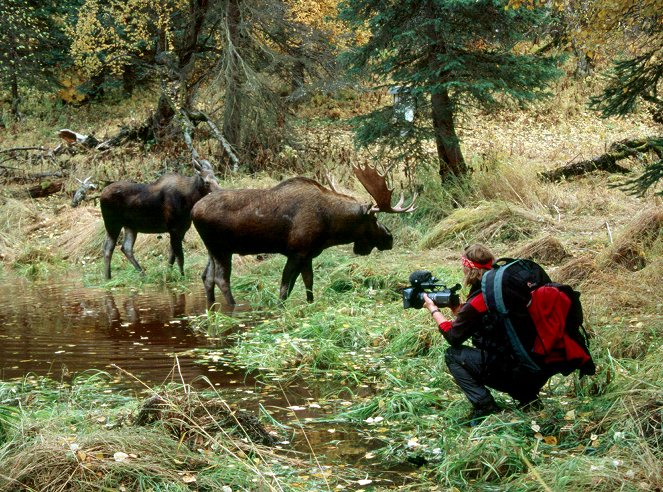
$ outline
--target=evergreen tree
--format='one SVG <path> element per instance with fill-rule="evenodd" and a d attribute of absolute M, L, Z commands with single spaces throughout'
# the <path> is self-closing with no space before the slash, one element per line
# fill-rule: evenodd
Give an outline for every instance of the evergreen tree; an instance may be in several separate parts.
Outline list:
<path fill-rule="evenodd" d="M 601 95 L 592 98 L 590 106 L 601 113 L 603 117 L 624 116 L 637 110 L 640 102 L 645 101 L 655 123 L 663 124 L 663 99 L 659 96 L 663 79 L 663 36 L 661 6 L 661 1 L 642 2 L 636 6 L 627 1 L 610 6 L 615 10 L 610 11 L 599 4 L 595 16 L 610 28 L 611 33 L 628 26 L 628 38 L 635 47 L 636 54 L 622 58 L 614 62 L 608 81 Z M 648 146 L 657 158 L 646 165 L 641 175 L 624 183 L 623 187 L 626 191 L 641 196 L 651 189 L 655 189 L 657 185 L 663 178 L 663 138 L 659 135 L 648 139 Z M 663 189 L 656 194 L 663 195 Z"/>
<path fill-rule="evenodd" d="M 653 120 L 659 124 L 663 123 L 663 101 L 658 95 L 658 91 L 663 75 L 663 64 L 660 60 L 662 50 L 659 37 L 657 46 L 640 55 L 627 59 L 615 62 L 609 81 L 601 95 L 592 99 L 591 106 L 601 112 L 602 117 L 617 116 L 624 116 L 635 111 L 640 100 L 648 101 Z M 657 159 L 647 164 L 641 175 L 625 182 L 622 186 L 626 191 L 636 195 L 643 196 L 650 188 L 654 189 L 663 177 L 663 138 L 656 136 L 648 139 L 648 147 L 652 149 Z M 663 189 L 656 194 L 663 195 Z"/>
<path fill-rule="evenodd" d="M 341 6 L 341 18 L 353 24 L 357 30 L 369 29 L 368 42 L 355 45 L 346 55 L 351 71 L 365 76 L 376 87 L 396 86 L 399 94 L 408 96 L 417 109 L 412 124 L 392 108 L 382 109 L 358 119 L 357 139 L 360 144 L 382 143 L 402 160 L 417 159 L 425 156 L 424 141 L 433 137 L 436 144 L 441 178 L 465 175 L 467 171 L 456 129 L 456 120 L 462 109 L 478 104 L 484 108 L 491 109 L 510 100 L 522 105 L 544 94 L 547 83 L 559 75 L 555 57 L 538 55 L 531 51 L 529 42 L 547 20 L 546 11 L 538 8 L 508 9 L 504 0 L 345 0 Z M 430 118 L 421 118 L 422 114 L 430 114 Z"/>

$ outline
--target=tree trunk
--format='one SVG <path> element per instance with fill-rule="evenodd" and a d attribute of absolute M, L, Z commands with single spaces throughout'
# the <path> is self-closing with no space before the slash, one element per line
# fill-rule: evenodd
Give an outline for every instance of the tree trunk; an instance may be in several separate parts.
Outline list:
<path fill-rule="evenodd" d="M 231 146 L 237 148 L 240 146 L 241 132 L 241 97 L 238 78 L 236 74 L 232 74 L 227 80 L 226 93 L 224 103 L 223 132 Z"/>
<path fill-rule="evenodd" d="M 175 47 L 171 49 L 166 42 L 165 34 L 160 38 L 156 58 L 157 62 L 161 67 L 161 93 L 155 113 L 152 119 L 152 124 L 154 135 L 157 140 L 169 138 L 174 134 L 180 135 L 182 130 L 175 123 L 176 117 L 180 110 L 191 111 L 195 99 L 198 83 L 192 82 L 196 69 L 196 54 L 201 49 L 198 45 L 210 4 L 209 0 L 196 0 L 189 2 L 187 28 L 180 42 L 174 43 Z"/>
<path fill-rule="evenodd" d="M 166 138 L 170 136 L 173 120 L 175 114 L 168 98 L 162 94 L 159 99 L 156 111 L 152 119 L 152 129 L 154 136 L 157 141 Z"/>
<path fill-rule="evenodd" d="M 443 89 L 439 93 L 435 93 L 431 95 L 433 125 L 437 150 L 440 163 L 439 174 L 443 180 L 452 175 L 458 177 L 465 175 L 468 170 L 462 154 L 458 137 L 455 130 L 453 113 L 450 98 L 447 90 Z"/>
<path fill-rule="evenodd" d="M 431 93 L 431 114 L 435 139 L 439 162 L 439 175 L 443 181 L 449 177 L 454 176 L 459 177 L 467 174 L 467 168 L 460 147 L 460 143 L 455 130 L 453 109 L 448 90 L 443 84 L 451 78 L 452 74 L 444 70 L 439 76 L 439 86 Z M 438 55 L 446 53 L 447 49 L 443 35 L 431 24 L 428 29 L 428 36 L 434 43 L 429 53 L 427 63 L 431 71 L 435 72 L 439 69 L 438 60 Z M 435 18 L 436 12 L 430 3 L 426 8 L 429 18 Z"/>
<path fill-rule="evenodd" d="M 20 117 L 19 107 L 20 101 L 20 96 L 18 86 L 18 79 L 17 75 L 16 64 L 17 60 L 14 58 L 14 62 L 11 66 L 10 74 L 11 82 L 10 80 L 11 90 L 11 114 L 14 120 L 18 120 Z"/>
<path fill-rule="evenodd" d="M 235 47 L 229 54 L 230 59 L 228 60 L 229 72 L 226 81 L 226 91 L 224 105 L 223 133 L 231 146 L 238 148 L 240 143 L 241 135 L 241 98 L 240 61 L 235 53 L 240 44 L 240 39 L 239 24 L 241 19 L 240 12 L 239 0 L 229 0 L 227 8 L 227 25 L 230 41 Z"/>
<path fill-rule="evenodd" d="M 122 82 L 124 91 L 127 96 L 131 96 L 133 93 L 136 86 L 137 71 L 134 64 L 127 64 L 124 68 L 122 75 Z"/>
<path fill-rule="evenodd" d="M 585 50 L 572 38 L 572 43 L 573 51 L 576 57 L 576 67 L 574 75 L 577 79 L 585 79 L 593 73 L 593 65 L 592 61 L 588 56 Z"/>
<path fill-rule="evenodd" d="M 294 48 L 295 60 L 292 70 L 291 81 L 291 93 L 296 96 L 293 106 L 297 105 L 296 101 L 301 97 L 301 93 L 304 86 L 305 72 L 305 66 L 301 59 L 305 54 L 303 44 L 301 43 Z"/>
<path fill-rule="evenodd" d="M 568 164 L 562 167 L 539 173 L 540 180 L 553 182 L 572 177 L 581 176 L 597 170 L 604 171 L 610 173 L 619 173 L 624 174 L 629 172 L 629 169 L 620 166 L 617 162 L 624 159 L 636 156 L 640 156 L 645 153 L 652 151 L 661 159 L 663 155 L 660 144 L 663 140 L 657 136 L 652 138 L 634 139 L 615 142 L 609 148 L 608 152 L 592 159 Z"/>

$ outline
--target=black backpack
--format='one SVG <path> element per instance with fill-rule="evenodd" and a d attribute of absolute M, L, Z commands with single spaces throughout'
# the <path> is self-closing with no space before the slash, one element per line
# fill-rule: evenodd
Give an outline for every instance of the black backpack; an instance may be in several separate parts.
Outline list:
<path fill-rule="evenodd" d="M 512 353 L 522 368 L 533 373 L 543 372 L 569 374 L 578 368 L 582 375 L 595 373 L 595 367 L 590 354 L 588 340 L 583 325 L 583 316 L 580 294 L 568 285 L 553 283 L 543 268 L 534 261 L 522 259 L 501 258 L 495 261 L 492 269 L 484 274 L 482 280 L 482 294 L 489 312 L 498 322 L 499 328 L 504 331 Z M 556 302 L 560 293 L 564 294 L 568 300 Z M 535 315 L 543 311 L 549 315 L 544 318 Z M 550 303 L 543 306 L 535 303 Z"/>

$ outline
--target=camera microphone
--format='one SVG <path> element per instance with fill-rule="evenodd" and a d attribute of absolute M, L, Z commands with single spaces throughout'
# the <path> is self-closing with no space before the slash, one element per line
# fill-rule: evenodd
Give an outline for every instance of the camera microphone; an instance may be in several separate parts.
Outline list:
<path fill-rule="evenodd" d="M 458 284 L 451 288 L 438 284 L 438 279 L 434 277 L 430 271 L 418 270 L 410 274 L 409 279 L 411 286 L 402 290 L 403 304 L 404 308 L 414 308 L 419 309 L 423 307 L 425 292 L 438 307 L 453 307 L 459 304 L 459 297 L 457 292 L 462 287 Z"/>
<path fill-rule="evenodd" d="M 436 280 L 430 271 L 418 270 L 411 273 L 409 277 L 409 281 L 411 285 L 416 286 L 423 284 L 434 283 Z"/>

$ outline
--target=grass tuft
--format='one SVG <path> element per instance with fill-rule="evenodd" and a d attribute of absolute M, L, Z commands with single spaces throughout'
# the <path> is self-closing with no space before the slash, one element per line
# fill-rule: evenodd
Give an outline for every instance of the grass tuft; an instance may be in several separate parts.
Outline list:
<path fill-rule="evenodd" d="M 561 265 L 556 269 L 551 271 L 552 277 L 556 282 L 568 284 L 576 288 L 597 269 L 594 258 L 587 256 L 582 256 L 577 258 L 573 258 Z"/>
<path fill-rule="evenodd" d="M 554 265 L 559 263 L 570 256 L 560 241 L 552 235 L 547 235 L 528 243 L 514 251 L 512 255 L 515 258 L 523 258 L 532 260 L 540 263 L 543 265 Z"/>
<path fill-rule="evenodd" d="M 11 426 L 5 426 L 6 418 L 1 420 L 5 433 L 5 443 L 0 449 L 0 461 L 3 465 L 0 477 L 0 490 L 63 490 L 80 491 L 93 489 L 112 490 L 191 490 L 192 486 L 208 490 L 222 490 L 223 486 L 235 490 L 283 490 L 288 488 L 293 469 L 303 467 L 297 459 L 277 455 L 266 443 L 273 444 L 274 437 L 256 417 L 231 406 L 215 392 L 193 392 L 189 386 L 176 385 L 155 389 L 152 397 L 142 402 L 135 397 L 115 395 L 114 404 L 108 394 L 109 375 L 99 372 L 80 375 L 69 385 L 42 378 L 27 378 L 17 383 L 3 383 L 0 387 L 0 404 L 11 409 Z M 10 411 L 3 411 L 0 415 L 6 416 Z"/>
<path fill-rule="evenodd" d="M 546 223 L 547 219 L 520 207 L 503 202 L 484 202 L 471 209 L 459 209 L 444 219 L 422 238 L 420 248 L 428 249 L 444 245 L 465 245 L 474 242 L 480 242 L 491 243 L 513 241 L 530 237 Z"/>
<path fill-rule="evenodd" d="M 618 265 L 629 270 L 638 270 L 644 268 L 652 258 L 652 250 L 656 248 L 661 249 L 663 241 L 663 207 L 654 207 L 645 210 L 638 214 L 628 226 L 623 230 L 614 243 L 599 259 L 599 266 L 605 268 L 614 265 Z"/>

